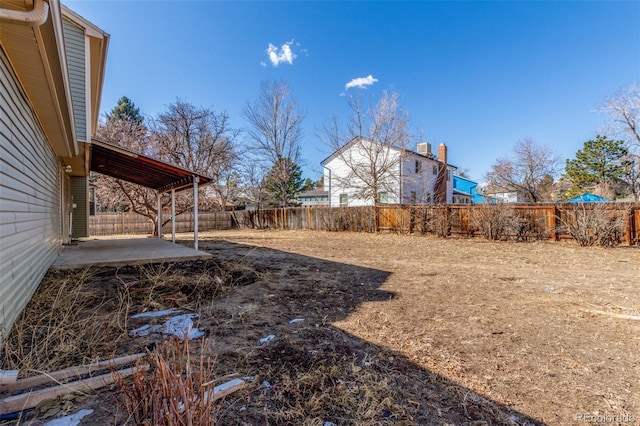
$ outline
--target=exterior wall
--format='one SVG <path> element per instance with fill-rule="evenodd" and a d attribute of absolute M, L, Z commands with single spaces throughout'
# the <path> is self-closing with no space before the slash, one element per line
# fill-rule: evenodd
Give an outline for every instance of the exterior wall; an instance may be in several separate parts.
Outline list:
<path fill-rule="evenodd" d="M 431 159 L 410 155 L 403 161 L 403 204 L 428 204 L 433 202 L 433 196 L 437 174 L 437 162 Z M 420 165 L 420 170 L 416 174 L 416 160 Z M 415 192 L 415 201 L 412 196 L 413 192 Z"/>
<path fill-rule="evenodd" d="M 72 238 L 80 238 L 89 236 L 89 211 L 88 188 L 88 177 L 84 176 L 72 176 L 70 179 L 70 189 L 72 200 L 72 230 L 71 234 Z"/>
<path fill-rule="evenodd" d="M 63 19 L 63 29 L 70 84 L 71 96 L 73 105 L 74 121 L 77 140 L 88 141 L 87 134 L 87 117 L 86 80 L 85 39 L 84 30 L 78 27 L 66 19 Z"/>
<path fill-rule="evenodd" d="M 387 193 L 387 204 L 428 204 L 433 202 L 433 196 L 437 175 L 438 162 L 420 155 L 409 153 L 406 157 L 399 161 L 400 152 L 395 149 L 390 155 L 396 156 L 394 160 L 398 162 L 397 173 L 392 174 L 381 191 Z M 340 201 L 340 194 L 346 194 L 348 201 L 347 205 L 352 207 L 374 205 L 373 199 L 362 199 L 358 197 L 357 188 L 362 186 L 362 180 L 354 176 L 349 167 L 339 155 L 325 163 L 324 180 L 329 193 L 329 201 L 331 207 L 345 206 Z M 448 166 L 450 177 L 447 181 L 447 202 L 451 203 L 453 199 L 453 167 Z M 352 161 L 360 158 L 364 165 L 369 161 L 366 156 L 359 154 L 357 149 L 351 148 L 349 153 L 342 156 L 351 155 Z M 420 170 L 416 174 L 416 161 L 420 162 Z M 416 196 L 414 202 L 412 195 L 414 191 Z"/>
<path fill-rule="evenodd" d="M 337 156 L 325 164 L 325 184 L 329 180 L 328 191 L 329 189 L 329 200 L 330 206 L 335 207 L 344 206 L 346 205 L 340 203 L 340 194 L 346 195 L 348 199 L 347 206 L 352 207 L 374 205 L 374 199 L 362 197 L 361 190 L 365 185 L 362 179 L 354 175 L 353 171 L 344 159 L 339 156 Z M 399 203 L 399 192 L 400 169 L 399 152 L 394 152 L 390 154 L 389 163 L 397 162 L 397 171 L 390 174 L 388 179 L 380 183 L 383 185 L 379 192 L 387 192 L 388 196 L 387 203 Z M 352 147 L 347 155 L 351 155 L 349 161 L 352 165 L 360 162 L 363 164 L 368 164 L 370 160 L 356 148 Z"/>
<path fill-rule="evenodd" d="M 46 138 L 32 109 L 4 52 L 0 46 L 0 272 L 0 339 L 9 329 L 36 289 L 47 270 L 58 255 L 62 240 L 61 218 L 62 212 L 61 196 L 66 177 L 58 160 Z"/>

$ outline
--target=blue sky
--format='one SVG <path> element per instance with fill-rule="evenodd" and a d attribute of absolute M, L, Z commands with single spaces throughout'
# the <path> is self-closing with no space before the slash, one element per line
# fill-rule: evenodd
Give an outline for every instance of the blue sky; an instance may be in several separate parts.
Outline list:
<path fill-rule="evenodd" d="M 293 2 L 151 1 L 63 0 L 63 3 L 111 35 L 101 111 L 108 112 L 122 95 L 130 97 L 145 115 L 155 116 L 178 98 L 198 106 L 227 111 L 235 128 L 246 126 L 241 113 L 246 103 L 258 97 L 262 80 L 286 79 L 305 114 L 303 148 L 305 177 L 319 178 L 321 171 L 320 161 L 330 153 L 316 135 L 331 112 L 346 120 L 349 115 L 345 93 L 364 90 L 365 99 L 377 100 L 383 90 L 399 92 L 402 107 L 410 112 L 412 131 L 434 146 L 444 141 L 449 148 L 449 162 L 468 171 L 473 179 L 481 181 L 495 159 L 510 154 L 516 142 L 526 137 L 555 149 L 563 158 L 569 158 L 604 125 L 605 117 L 594 111 L 604 98 L 620 88 L 640 79 L 640 2 L 607 1 L 501 2 L 496 1 L 456 2 Z M 352 81 L 370 83 L 347 89 L 346 85 Z"/>

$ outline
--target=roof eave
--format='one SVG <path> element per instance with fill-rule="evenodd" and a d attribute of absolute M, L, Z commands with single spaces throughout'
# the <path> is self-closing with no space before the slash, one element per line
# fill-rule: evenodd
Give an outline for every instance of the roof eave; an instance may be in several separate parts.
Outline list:
<path fill-rule="evenodd" d="M 7 55 L 27 96 L 41 127 L 56 155 L 70 157 L 77 155 L 79 150 L 76 140 L 68 74 L 66 63 L 64 41 L 59 0 L 48 0 L 49 7 L 45 22 L 41 25 L 15 22 L 2 22 L 2 41 Z"/>

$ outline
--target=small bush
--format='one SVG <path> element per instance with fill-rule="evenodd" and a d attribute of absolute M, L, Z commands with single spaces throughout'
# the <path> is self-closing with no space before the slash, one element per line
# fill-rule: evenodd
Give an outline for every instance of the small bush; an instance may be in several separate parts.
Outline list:
<path fill-rule="evenodd" d="M 499 240 L 507 238 L 510 235 L 518 235 L 521 228 L 520 223 L 520 218 L 516 215 L 515 210 L 511 206 L 504 204 L 489 204 L 476 206 L 472 211 L 471 216 L 471 224 L 476 229 L 486 238 L 492 240 Z"/>
<path fill-rule="evenodd" d="M 596 245 L 604 247 L 610 247 L 619 244 L 624 228 L 624 216 L 617 211 L 609 209 L 607 205 L 602 203 L 579 203 L 572 207 L 565 209 L 564 214 L 560 218 L 560 222 L 565 232 L 572 236 L 580 246 L 592 246 Z"/>

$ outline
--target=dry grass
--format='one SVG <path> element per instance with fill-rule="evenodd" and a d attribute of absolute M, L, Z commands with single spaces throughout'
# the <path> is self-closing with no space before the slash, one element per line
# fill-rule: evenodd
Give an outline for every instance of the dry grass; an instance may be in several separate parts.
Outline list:
<path fill-rule="evenodd" d="M 115 268 L 88 269 L 78 272 L 51 271 L 46 275 L 37 292 L 16 322 L 9 335 L 3 341 L 0 368 L 21 370 L 21 377 L 111 358 L 122 354 L 138 352 L 140 348 L 128 337 L 130 314 L 148 311 L 175 308 L 198 313 L 205 311 L 212 301 L 221 297 L 229 288 L 250 283 L 257 279 L 258 273 L 246 265 L 233 262 L 223 265 L 213 262 L 196 262 L 179 264 L 164 264 Z"/>
<path fill-rule="evenodd" d="M 85 364 L 114 356 L 118 346 L 127 340 L 127 320 L 131 305 L 127 293 L 121 288 L 108 292 L 91 284 L 96 278 L 96 271 L 85 270 L 74 274 L 51 272 L 44 279 L 37 293 L 16 322 L 10 334 L 3 341 L 2 368 L 21 370 L 21 375 L 32 375 L 56 370 L 72 365 Z"/>
<path fill-rule="evenodd" d="M 201 351 L 198 356 L 190 346 L 188 340 L 172 338 L 157 346 L 146 358 L 151 366 L 150 371 L 139 371 L 130 379 L 118 380 L 117 385 L 120 392 L 119 398 L 127 418 L 124 422 L 139 425 L 173 426 L 178 425 L 207 426 L 215 424 L 215 413 L 219 404 L 212 399 L 214 385 L 215 363 Z"/>
<path fill-rule="evenodd" d="M 227 231 L 201 235 L 201 248 L 212 253 L 216 262 L 197 262 L 139 268 L 102 269 L 85 274 L 84 286 L 113 295 L 99 306 L 115 305 L 119 296 L 130 313 L 175 307 L 200 313 L 198 328 L 208 333 L 207 343 L 189 356 L 197 372 L 208 371 L 200 357 L 215 359 L 215 369 L 222 375 L 233 372 L 256 377 L 249 386 L 213 408 L 217 424 L 323 425 L 327 421 L 337 424 L 461 425 L 572 424 L 580 413 L 639 416 L 638 362 L 640 322 L 620 318 L 640 315 L 640 251 L 635 248 L 584 248 L 572 243 L 498 243 L 484 240 L 325 232 Z M 154 403 L 145 398 L 145 389 L 157 389 L 178 368 L 171 361 L 154 371 L 156 379 L 138 377 L 129 397 L 129 424 L 149 419 Z M 115 414 L 107 392 L 85 402 L 97 412 L 88 420 L 96 424 L 122 424 L 125 420 Z M 117 349 L 132 354 L 153 338 L 125 339 Z M 186 387 L 186 363 L 180 362 L 180 383 L 166 386 L 168 390 Z M 178 349 L 171 349 L 164 359 L 182 356 Z M 271 334 L 277 337 L 260 345 L 259 339 Z M 34 301 L 41 310 L 50 302 Z M 289 323 L 292 318 L 304 318 L 303 322 Z"/>

